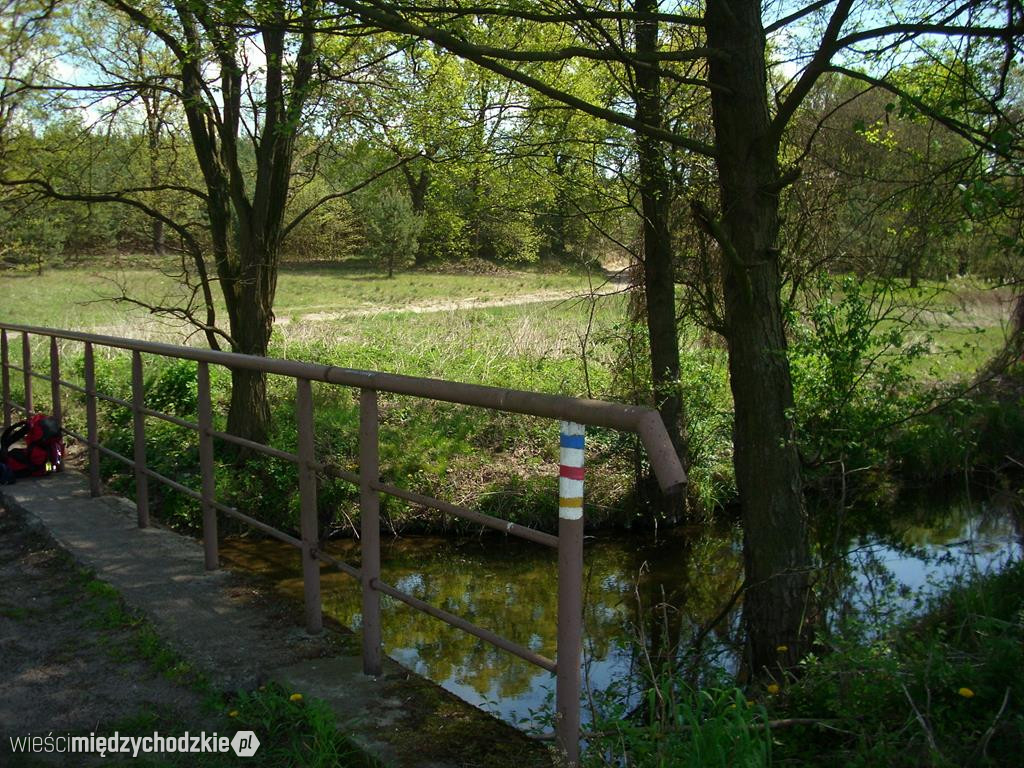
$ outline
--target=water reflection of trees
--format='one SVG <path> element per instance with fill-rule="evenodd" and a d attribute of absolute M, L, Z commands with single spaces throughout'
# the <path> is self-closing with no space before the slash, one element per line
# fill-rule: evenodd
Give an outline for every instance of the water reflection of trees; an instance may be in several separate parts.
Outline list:
<path fill-rule="evenodd" d="M 687 654 L 695 639 L 706 634 L 704 648 L 734 655 L 738 644 L 738 604 L 724 612 L 743 578 L 738 531 L 727 527 L 678 530 L 656 543 L 637 537 L 601 537 L 587 540 L 585 557 L 586 655 L 596 684 L 643 678 L 644 667 L 686 661 L 685 672 L 700 669 Z M 383 543 L 383 577 L 398 588 L 554 659 L 556 649 L 557 587 L 556 553 L 550 549 L 493 536 L 476 539 L 409 537 Z M 817 515 L 818 557 L 830 565 L 819 585 L 823 611 L 832 621 L 864 603 L 871 589 L 883 591 L 899 588 L 881 559 L 868 555 L 852 560 L 847 554 L 868 542 L 902 553 L 944 552 L 948 543 L 971 535 L 976 541 L 1014 540 L 1019 523 L 1005 504 L 945 498 L 891 508 L 849 511 L 844 515 Z M 385 599 L 384 639 L 387 650 L 405 660 L 415 659 L 417 671 L 439 682 L 452 682 L 473 689 L 482 699 L 537 699 L 540 685 L 550 685 L 550 675 L 467 634 L 401 604 Z M 229 563 L 266 575 L 301 600 L 302 588 L 298 551 L 274 541 L 236 540 L 226 542 L 221 552 Z M 348 575 L 324 571 L 323 592 L 326 610 L 342 623 L 357 630 L 361 623 L 359 587 Z M 332 553 L 358 566 L 359 542 L 332 542 Z M 643 638 L 643 651 L 637 656 L 636 638 Z"/>
<path fill-rule="evenodd" d="M 654 655 L 678 646 L 695 628 L 715 615 L 734 590 L 739 577 L 740 563 L 730 534 L 713 535 L 697 531 L 678 534 L 654 546 L 640 546 L 638 539 L 603 539 L 587 543 L 585 577 L 586 654 L 598 661 L 620 656 L 639 633 L 655 644 Z M 409 537 L 382 548 L 382 578 L 402 590 L 554 659 L 557 611 L 557 565 L 554 551 L 492 537 L 454 542 L 437 538 Z M 485 698 L 516 697 L 529 693 L 548 674 L 484 642 L 386 598 L 383 633 L 388 652 L 415 651 L 419 670 L 435 681 L 451 680 L 469 686 Z M 277 542 L 241 540 L 225 544 L 224 558 L 238 566 L 265 574 L 298 597 L 302 589 L 297 552 Z M 324 608 L 341 623 L 356 629 L 361 623 L 358 584 L 343 574 L 323 573 Z M 358 544 L 345 542 L 332 545 L 332 553 L 358 564 Z M 653 615 L 671 617 L 667 625 Z"/>
<path fill-rule="evenodd" d="M 931 588 L 951 579 L 962 577 L 1004 555 L 1022 547 L 1018 528 L 1019 502 L 1011 496 L 991 495 L 980 489 L 962 486 L 906 497 L 892 507 L 871 506 L 846 510 L 838 515 L 819 514 L 816 528 L 819 557 L 824 566 L 818 576 L 818 592 L 827 628 L 843 627 L 849 619 L 879 627 L 922 606 Z M 928 589 L 915 590 L 908 586 L 907 577 L 913 575 L 912 581 L 929 585 Z"/>

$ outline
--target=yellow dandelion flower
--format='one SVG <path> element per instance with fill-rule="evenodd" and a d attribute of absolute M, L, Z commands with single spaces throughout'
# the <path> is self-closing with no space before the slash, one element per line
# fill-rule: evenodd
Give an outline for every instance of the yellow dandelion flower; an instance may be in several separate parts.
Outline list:
<path fill-rule="evenodd" d="M 966 687 L 962 687 L 958 689 L 957 693 L 961 696 L 965 698 L 971 698 L 975 696 L 974 690 Z"/>
<path fill-rule="evenodd" d="M 788 651 L 788 646 L 786 645 L 778 645 L 776 649 L 777 652 L 782 653 Z"/>
<path fill-rule="evenodd" d="M 778 694 L 780 690 L 780 686 L 776 683 L 772 683 L 765 686 L 768 693 L 773 695 Z"/>
<path fill-rule="evenodd" d="M 289 700 L 293 702 L 301 702 L 303 699 L 303 695 L 300 693 L 294 693 L 290 695 Z"/>
<path fill-rule="evenodd" d="M 753 707 L 755 702 L 753 700 L 749 700 L 749 698 L 746 702 L 746 705 L 748 708 Z"/>
<path fill-rule="evenodd" d="M 238 710 L 231 710 L 228 714 L 229 717 L 234 718 L 238 717 L 239 713 Z"/>

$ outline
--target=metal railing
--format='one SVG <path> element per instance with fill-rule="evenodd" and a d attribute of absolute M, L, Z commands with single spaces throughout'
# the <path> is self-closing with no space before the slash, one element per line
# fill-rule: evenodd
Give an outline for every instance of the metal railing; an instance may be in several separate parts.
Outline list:
<path fill-rule="evenodd" d="M 149 480 L 154 480 L 199 502 L 203 512 L 203 539 L 206 569 L 218 569 L 218 511 L 301 550 L 306 628 L 311 634 L 322 630 L 320 567 L 324 563 L 355 578 L 362 588 L 362 653 L 364 674 L 379 675 L 382 668 L 380 597 L 382 593 L 484 640 L 556 675 L 556 743 L 571 764 L 578 763 L 579 747 L 582 636 L 583 522 L 582 498 L 584 426 L 597 426 L 635 433 L 640 438 L 661 488 L 669 493 L 680 491 L 687 478 L 656 410 L 606 402 L 360 370 L 62 330 L 0 323 L 0 345 L 4 426 L 10 425 L 13 410 L 34 413 L 33 379 L 50 382 L 51 411 L 66 433 L 87 447 L 91 495 L 100 495 L 100 454 L 106 455 L 134 469 L 138 526 L 149 525 Z M 561 498 L 557 536 L 401 488 L 380 479 L 378 393 L 382 392 L 560 420 L 562 424 Z M 383 582 L 380 570 L 380 497 L 383 493 L 556 549 L 558 553 L 557 660 L 552 660 Z M 209 365 L 264 372 L 294 378 L 298 434 L 297 452 L 292 453 L 214 429 Z M 215 438 L 294 463 L 298 468 L 300 508 L 300 539 L 215 500 Z M 359 389 L 359 458 L 357 474 L 318 459 L 315 452 L 313 381 Z M 357 568 L 320 551 L 318 542 L 317 473 L 351 482 L 360 488 L 361 567 Z M 146 407 L 143 386 L 143 354 L 197 362 L 198 419 L 196 423 Z M 147 467 L 145 434 L 147 417 L 160 419 L 198 433 L 201 488 L 197 491 Z M 130 402 L 96 391 L 95 348 L 99 346 L 132 352 L 132 397 Z M 98 439 L 97 401 L 106 401 L 132 410 L 135 448 L 131 459 L 103 446 Z M 84 386 L 61 379 L 58 339 L 84 344 Z M 62 386 L 85 396 L 86 436 L 63 426 Z M 31 336 L 49 338 L 49 376 L 32 370 Z M 11 371 L 21 372 L 24 384 L 24 406 L 11 400 Z M 21 334 L 21 366 L 10 361 L 9 332 Z"/>

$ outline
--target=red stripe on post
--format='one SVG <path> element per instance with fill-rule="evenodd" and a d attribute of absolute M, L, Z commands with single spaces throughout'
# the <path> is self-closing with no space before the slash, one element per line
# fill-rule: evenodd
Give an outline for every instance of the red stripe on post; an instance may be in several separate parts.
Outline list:
<path fill-rule="evenodd" d="M 582 467 L 575 467 L 564 465 L 560 465 L 560 476 L 568 479 L 579 480 L 584 480 L 585 469 Z"/>

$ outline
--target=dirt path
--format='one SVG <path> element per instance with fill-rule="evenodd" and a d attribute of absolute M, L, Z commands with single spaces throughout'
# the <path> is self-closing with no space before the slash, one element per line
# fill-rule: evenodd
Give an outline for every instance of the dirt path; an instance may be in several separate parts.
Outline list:
<path fill-rule="evenodd" d="M 578 290 L 551 289 L 502 297 L 470 297 L 449 300 L 435 299 L 396 305 L 385 305 L 368 308 L 346 310 L 309 312 L 297 315 L 301 322 L 322 322 L 359 317 L 372 317 L 380 314 L 408 312 L 414 314 L 421 314 L 516 306 L 587 298 L 591 294 Z M 610 282 L 594 290 L 594 297 L 608 296 L 618 292 L 622 287 Z M 293 321 L 288 317 L 279 317 L 276 321 L 276 325 L 287 326 Z"/>
<path fill-rule="evenodd" d="M 79 569 L 67 554 L 41 533 L 31 529 L 20 514 L 0 508 L 0 744 L 0 765 L 23 766 L 40 764 L 37 758 L 11 756 L 10 737 L 85 732 L 114 724 L 145 721 L 186 722 L 200 726 L 204 719 L 200 694 L 183 684 L 176 683 L 142 657 L 138 632 L 119 600 L 106 585 Z"/>

